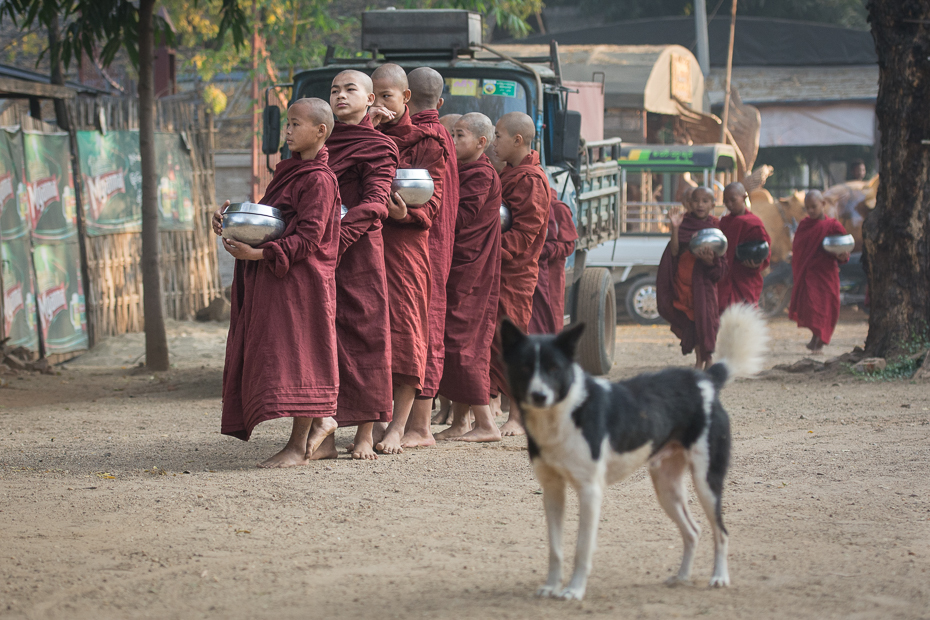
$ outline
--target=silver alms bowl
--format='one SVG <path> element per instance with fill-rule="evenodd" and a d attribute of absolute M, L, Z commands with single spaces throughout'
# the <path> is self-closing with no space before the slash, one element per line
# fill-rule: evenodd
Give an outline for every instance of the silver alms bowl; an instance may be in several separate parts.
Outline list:
<path fill-rule="evenodd" d="M 500 207 L 501 228 L 503 233 L 509 231 L 512 226 L 512 214 L 510 210 L 506 205 L 502 203 Z"/>
<path fill-rule="evenodd" d="M 707 228 L 699 231 L 693 236 L 689 243 L 689 250 L 693 253 L 702 248 L 706 247 L 710 247 L 717 256 L 721 256 L 726 253 L 728 245 L 727 238 L 721 230 L 716 228 Z"/>
<path fill-rule="evenodd" d="M 434 184 L 428 170 L 422 169 L 397 169 L 391 188 L 392 193 L 399 193 L 401 197 L 408 206 L 421 206 L 428 202 L 434 193 Z"/>
<path fill-rule="evenodd" d="M 833 235 L 825 237 L 822 243 L 824 249 L 831 254 L 838 255 L 852 252 L 855 246 L 853 235 L 847 234 L 845 235 Z"/>
<path fill-rule="evenodd" d="M 253 247 L 279 238 L 285 230 L 285 224 L 280 210 L 269 206 L 255 203 L 246 202 L 230 204 L 224 212 L 223 217 L 223 237 L 241 242 Z"/>

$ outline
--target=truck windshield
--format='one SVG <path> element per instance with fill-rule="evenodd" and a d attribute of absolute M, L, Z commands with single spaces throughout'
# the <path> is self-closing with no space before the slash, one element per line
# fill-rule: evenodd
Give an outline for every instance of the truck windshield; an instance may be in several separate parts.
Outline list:
<path fill-rule="evenodd" d="M 441 115 L 452 114 L 465 114 L 471 112 L 481 112 L 495 122 L 504 114 L 515 111 L 527 113 L 527 99 L 525 89 L 519 82 L 499 79 L 487 79 L 468 77 L 446 77 L 443 94 L 444 104 L 441 110 Z"/>

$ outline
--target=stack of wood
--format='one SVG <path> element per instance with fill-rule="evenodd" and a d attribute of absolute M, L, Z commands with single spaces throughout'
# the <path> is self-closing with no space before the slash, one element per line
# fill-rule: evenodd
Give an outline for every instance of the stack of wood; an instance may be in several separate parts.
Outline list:
<path fill-rule="evenodd" d="M 6 386 L 5 376 L 18 376 L 23 373 L 32 373 L 55 374 L 47 358 L 32 359 L 33 353 L 22 347 L 12 347 L 7 344 L 9 339 L 0 340 L 0 386 Z"/>

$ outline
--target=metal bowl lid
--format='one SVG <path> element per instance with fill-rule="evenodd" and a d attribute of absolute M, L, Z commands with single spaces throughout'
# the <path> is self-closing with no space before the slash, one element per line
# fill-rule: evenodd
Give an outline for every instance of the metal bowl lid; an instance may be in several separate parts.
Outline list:
<path fill-rule="evenodd" d="M 246 202 L 240 203 L 233 203 L 228 206 L 223 214 L 240 212 L 241 213 L 250 213 L 279 219 L 283 219 L 281 211 L 278 209 L 270 206 L 257 203 Z"/>
<path fill-rule="evenodd" d="M 429 171 L 425 169 L 396 169 L 395 179 L 400 180 L 432 180 Z"/>

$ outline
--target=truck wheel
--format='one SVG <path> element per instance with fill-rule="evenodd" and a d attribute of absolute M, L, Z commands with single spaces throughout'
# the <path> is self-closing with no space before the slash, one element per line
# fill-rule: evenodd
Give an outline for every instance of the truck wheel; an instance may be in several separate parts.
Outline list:
<path fill-rule="evenodd" d="M 608 373 L 613 366 L 616 336 L 616 303 L 615 290 L 609 270 L 604 268 L 589 268 L 584 271 L 578 285 L 576 321 L 584 322 L 586 326 L 578 345 L 578 355 L 580 366 L 593 375 L 603 375 Z"/>
<path fill-rule="evenodd" d="M 777 281 L 764 286 L 759 301 L 759 307 L 763 315 L 767 318 L 775 317 L 783 313 L 790 301 L 791 293 L 791 287 L 787 282 L 781 281 Z"/>
<path fill-rule="evenodd" d="M 627 290 L 625 298 L 626 313 L 636 322 L 643 325 L 651 325 L 663 322 L 657 308 L 657 297 L 656 278 L 652 276 L 646 276 L 635 281 Z"/>

